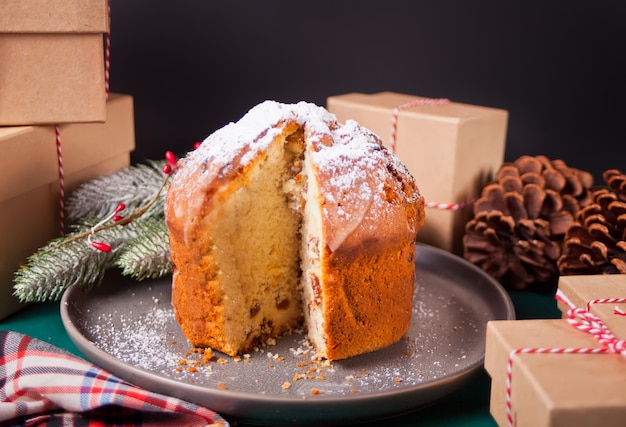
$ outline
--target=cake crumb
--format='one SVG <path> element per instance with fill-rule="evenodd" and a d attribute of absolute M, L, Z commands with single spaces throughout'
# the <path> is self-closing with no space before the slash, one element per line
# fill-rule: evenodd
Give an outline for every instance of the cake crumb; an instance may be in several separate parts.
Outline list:
<path fill-rule="evenodd" d="M 397 383 L 402 382 L 402 379 L 399 377 L 394 377 L 393 381 Z"/>
<path fill-rule="evenodd" d="M 228 362 L 229 361 L 224 358 L 219 358 L 218 360 L 217 358 L 217 363 L 221 365 L 227 364 Z"/>
<path fill-rule="evenodd" d="M 273 358 L 275 360 L 280 361 L 284 361 L 284 357 L 283 357 L 278 354 L 274 354 L 270 352 L 268 352 L 267 355 L 268 358 Z"/>
<path fill-rule="evenodd" d="M 223 389 L 221 390 L 226 390 L 227 388 L 226 384 L 222 382 L 221 382 L 219 383 L 218 384 L 218 388 Z"/>
<path fill-rule="evenodd" d="M 210 348 L 206 348 L 205 350 L 204 348 L 203 358 L 204 359 L 202 359 L 204 363 L 208 363 L 214 356 L 213 350 Z"/>
<path fill-rule="evenodd" d="M 312 388 L 311 390 L 311 394 L 314 395 L 319 395 L 323 393 L 319 390 L 320 389 L 315 388 Z"/>
<path fill-rule="evenodd" d="M 291 388 L 291 384 L 290 382 L 286 380 L 282 385 L 281 388 L 284 390 Z"/>

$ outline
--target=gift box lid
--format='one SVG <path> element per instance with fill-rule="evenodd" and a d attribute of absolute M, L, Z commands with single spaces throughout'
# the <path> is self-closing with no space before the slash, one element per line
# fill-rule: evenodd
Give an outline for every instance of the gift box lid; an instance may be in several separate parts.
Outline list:
<path fill-rule="evenodd" d="M 108 0 L 2 0 L 0 18 L 0 33 L 105 33 L 109 31 Z"/>
<path fill-rule="evenodd" d="M 437 120 L 444 121 L 448 121 L 454 123 L 465 120 L 471 120 L 482 117 L 486 114 L 497 114 L 508 117 L 508 112 L 505 110 L 494 108 L 454 102 L 448 102 L 445 109 L 438 105 L 432 105 L 428 104 L 415 106 L 410 108 L 401 110 L 398 115 L 417 116 L 431 116 Z M 329 105 L 335 103 L 354 104 L 366 109 L 392 112 L 395 108 L 407 103 L 426 98 L 410 95 L 386 91 L 373 94 L 355 93 L 351 93 L 329 97 L 328 101 Z"/>

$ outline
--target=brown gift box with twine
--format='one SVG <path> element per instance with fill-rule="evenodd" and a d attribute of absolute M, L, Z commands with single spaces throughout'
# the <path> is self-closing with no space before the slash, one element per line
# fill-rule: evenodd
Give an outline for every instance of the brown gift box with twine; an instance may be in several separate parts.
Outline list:
<path fill-rule="evenodd" d="M 103 35 L 109 31 L 108 0 L 100 0 L 3 0 L 0 5 L 0 125 L 54 124 L 76 122 L 103 122 L 106 118 L 105 61 Z"/>
<path fill-rule="evenodd" d="M 504 110 L 458 103 L 445 100 L 437 100 L 390 92 L 372 94 L 353 93 L 329 97 L 327 101 L 327 109 L 336 115 L 340 123 L 350 119 L 355 120 L 378 135 L 386 146 L 393 150 L 408 168 L 414 177 L 427 204 L 426 223 L 418 236 L 420 241 L 460 255 L 462 251 L 462 239 L 465 225 L 472 216 L 471 201 L 480 194 L 482 187 L 491 179 L 503 162 L 508 118 L 508 112 Z"/>
<path fill-rule="evenodd" d="M 0 174 L 0 232 L 4 238 L 4 244 L 0 245 L 0 319 L 16 311 L 22 306 L 13 294 L 13 274 L 26 259 L 49 240 L 60 235 L 60 184 L 55 126 L 21 126 L 17 127 L 0 127 L 0 155 L 5 161 Z M 58 127 L 61 140 L 65 195 L 84 182 L 111 173 L 130 164 L 130 153 L 135 147 L 133 100 L 131 96 L 111 93 L 107 102 L 107 122 L 101 123 L 64 124 Z"/>
<path fill-rule="evenodd" d="M 520 427 L 593 426 L 614 427 L 623 426 L 626 419 L 626 346 L 622 340 L 626 337 L 626 318 L 623 314 L 626 305 L 614 301 L 626 301 L 626 275 L 596 275 L 592 276 L 562 276 L 559 281 L 558 300 L 566 319 L 502 321 L 489 322 L 487 328 L 485 368 L 492 378 L 490 412 L 500 427 L 512 425 Z M 604 303 L 592 304 L 590 310 L 586 309 L 588 303 L 599 299 Z"/>

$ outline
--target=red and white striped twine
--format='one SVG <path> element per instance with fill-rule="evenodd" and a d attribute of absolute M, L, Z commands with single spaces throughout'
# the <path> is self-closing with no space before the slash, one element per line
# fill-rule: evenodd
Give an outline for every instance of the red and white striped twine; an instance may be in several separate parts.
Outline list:
<path fill-rule="evenodd" d="M 60 129 L 59 125 L 55 125 L 55 129 L 59 178 L 59 209 L 60 219 L 59 230 L 62 237 L 65 233 L 65 178 L 63 166 L 63 161 L 61 140 Z M 111 11 L 110 1 L 109 0 L 107 7 L 109 26 L 109 30 L 105 35 L 105 56 L 104 60 L 105 66 L 105 90 L 106 98 L 108 101 L 109 93 L 110 61 L 110 50 L 111 40 L 110 33 Z"/>
<path fill-rule="evenodd" d="M 442 105 L 449 104 L 451 100 L 444 98 L 421 98 L 400 105 L 394 108 L 392 115 L 390 138 L 390 148 L 395 154 L 396 148 L 397 131 L 398 117 L 400 111 L 414 107 L 424 105 Z M 448 203 L 426 202 L 424 207 L 429 208 L 456 211 L 474 203 L 476 199 L 472 199 L 459 203 Z"/>
<path fill-rule="evenodd" d="M 449 204 L 430 202 L 425 202 L 425 207 L 438 209 L 455 211 L 463 208 L 474 203 L 478 199 L 474 198 L 460 203 L 449 203 Z"/>
<path fill-rule="evenodd" d="M 604 298 L 602 299 L 598 299 L 592 300 L 587 303 L 587 311 L 590 311 L 592 305 L 597 304 L 604 304 L 608 303 L 611 304 L 626 303 L 626 298 Z M 624 312 L 620 308 L 616 306 L 614 310 L 614 314 L 623 315 L 624 315 Z"/>
<path fill-rule="evenodd" d="M 449 99 L 441 98 L 422 98 L 402 104 L 394 108 L 392 115 L 390 146 L 391 150 L 395 153 L 396 148 L 397 126 L 399 112 L 403 110 L 417 106 L 426 105 L 442 105 L 450 103 Z"/>
<path fill-rule="evenodd" d="M 576 308 L 569 299 L 559 290 L 556 295 L 557 300 L 562 302 L 568 306 L 566 317 L 570 325 L 583 332 L 591 334 L 602 346 L 597 348 L 524 348 L 516 349 L 510 352 L 508 360 L 506 376 L 506 408 L 507 422 L 509 426 L 514 426 L 514 419 L 512 411 L 511 392 L 513 360 L 514 356 L 518 354 L 620 354 L 626 357 L 626 342 L 623 340 L 619 340 L 599 318 L 589 312 L 589 307 L 594 304 L 601 303 L 621 303 L 626 302 L 626 298 L 609 298 L 592 300 L 587 303 L 587 309 Z M 615 314 L 621 315 L 622 310 L 615 308 Z"/>
<path fill-rule="evenodd" d="M 57 156 L 58 169 L 59 183 L 59 208 L 60 218 L 59 231 L 61 236 L 63 236 L 65 232 L 65 179 L 63 163 L 62 148 L 61 142 L 60 127 L 56 124 L 55 129 Z"/>
<path fill-rule="evenodd" d="M 111 31 L 110 27 L 111 23 L 111 6 L 109 1 L 107 6 L 109 27 L 109 31 L 105 35 L 105 89 L 106 97 L 108 100 L 109 92 L 109 88 L 110 66 L 110 56 L 111 36 L 110 31 Z"/>

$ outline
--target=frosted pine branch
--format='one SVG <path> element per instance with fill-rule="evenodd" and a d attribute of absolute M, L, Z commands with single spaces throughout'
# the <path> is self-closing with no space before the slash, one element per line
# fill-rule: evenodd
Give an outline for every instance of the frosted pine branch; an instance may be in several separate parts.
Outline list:
<path fill-rule="evenodd" d="M 130 228 L 122 227 L 117 227 L 102 232 L 99 238 L 106 239 L 112 250 L 108 253 L 93 249 L 83 238 L 60 246 L 56 245 L 60 239 L 53 240 L 29 257 L 26 264 L 15 273 L 14 282 L 14 294 L 23 302 L 37 302 L 49 300 L 58 300 L 66 289 L 72 285 L 77 284 L 87 289 L 100 284 L 105 272 L 113 263 L 117 253 L 125 240 L 129 238 Z"/>
<path fill-rule="evenodd" d="M 110 212 L 120 203 L 124 203 L 129 211 L 148 202 L 157 192 L 163 180 L 163 173 L 161 169 L 165 162 L 150 161 L 149 164 L 140 164 L 128 167 L 115 172 L 111 175 L 102 177 L 86 182 L 72 192 L 68 199 L 66 209 L 66 215 L 69 221 L 75 221 L 85 217 L 103 217 Z M 164 191 L 158 202 L 153 205 L 147 215 L 162 214 L 164 195 Z"/>
<path fill-rule="evenodd" d="M 53 240 L 29 257 L 26 263 L 14 274 L 14 295 L 24 302 L 35 302 L 59 299 L 67 288 L 75 284 L 87 289 L 100 284 L 107 269 L 116 266 L 123 269 L 123 273 L 139 280 L 146 278 L 157 278 L 169 273 L 171 269 L 169 253 L 168 231 L 165 225 L 163 209 L 166 189 L 171 174 L 175 168 L 175 157 L 169 153 L 168 163 L 152 161 L 147 165 L 132 166 L 118 171 L 109 176 L 89 181 L 75 190 L 68 200 L 67 217 L 74 222 L 73 233 Z"/>
<path fill-rule="evenodd" d="M 171 267 L 170 250 L 168 240 L 168 231 L 162 218 L 152 218 L 136 221 L 137 232 L 135 237 L 129 240 L 116 261 L 116 266 L 122 269 L 122 273 L 138 280 L 163 277 L 171 272 Z"/>

